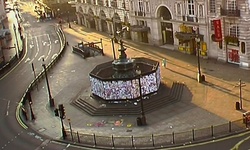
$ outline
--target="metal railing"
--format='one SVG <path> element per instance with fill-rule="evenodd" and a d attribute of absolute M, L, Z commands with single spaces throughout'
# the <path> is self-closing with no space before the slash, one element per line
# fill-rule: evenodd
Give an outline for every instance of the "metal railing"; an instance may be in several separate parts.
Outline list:
<path fill-rule="evenodd" d="M 67 135 L 66 140 L 87 146 L 91 146 L 103 148 L 129 149 L 133 148 L 139 149 L 143 149 L 147 148 L 147 149 L 177 146 L 179 145 L 188 144 L 219 138 L 231 135 L 248 130 L 248 124 L 243 123 L 242 119 L 234 121 L 229 121 L 228 123 L 217 125 L 212 125 L 208 127 L 199 129 L 192 129 L 182 132 L 175 132 L 163 134 L 154 134 L 146 136 L 138 136 L 134 135 L 128 136 L 113 136 L 115 135 L 107 136 L 103 136 L 95 134 L 89 134 L 79 133 L 78 131 L 66 130 Z"/>
<path fill-rule="evenodd" d="M 220 9 L 221 13 L 222 16 L 235 17 L 240 17 L 240 10 L 236 8 L 234 9 L 225 9 L 221 7 Z"/>

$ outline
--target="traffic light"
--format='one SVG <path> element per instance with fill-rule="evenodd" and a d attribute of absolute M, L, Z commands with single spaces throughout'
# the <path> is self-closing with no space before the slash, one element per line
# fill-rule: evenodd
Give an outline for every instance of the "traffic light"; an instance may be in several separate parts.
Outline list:
<path fill-rule="evenodd" d="M 64 104 L 59 104 L 59 108 L 60 118 L 64 119 L 66 117 L 65 114 L 65 109 L 63 105 Z"/>
<path fill-rule="evenodd" d="M 59 117 L 59 110 L 57 108 L 54 110 L 55 116 Z"/>

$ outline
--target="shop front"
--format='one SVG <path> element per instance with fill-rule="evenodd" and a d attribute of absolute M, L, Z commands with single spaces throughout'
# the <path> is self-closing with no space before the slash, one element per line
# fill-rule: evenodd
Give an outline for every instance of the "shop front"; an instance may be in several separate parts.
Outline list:
<path fill-rule="evenodd" d="M 146 26 L 138 25 L 132 25 L 130 28 L 131 32 L 134 32 L 131 34 L 135 34 L 137 38 L 138 39 L 133 39 L 139 42 L 143 42 L 146 43 L 150 42 L 148 40 L 148 33 L 150 30 L 150 28 Z"/>
<path fill-rule="evenodd" d="M 179 40 L 178 50 L 185 53 L 196 55 L 196 52 L 197 44 L 195 40 L 196 36 L 197 38 L 197 35 L 200 40 L 201 41 L 199 47 L 200 56 L 205 57 L 207 57 L 207 46 L 206 42 L 203 41 L 203 35 L 199 34 L 198 36 L 193 29 L 193 26 L 180 25 L 180 31 L 175 33 L 175 37 Z"/>
<path fill-rule="evenodd" d="M 225 36 L 224 41 L 225 39 L 226 44 L 227 56 L 228 59 L 227 59 L 229 63 L 239 64 L 240 63 L 240 59 L 239 52 L 240 51 L 239 42 L 238 38 L 233 36 Z"/>

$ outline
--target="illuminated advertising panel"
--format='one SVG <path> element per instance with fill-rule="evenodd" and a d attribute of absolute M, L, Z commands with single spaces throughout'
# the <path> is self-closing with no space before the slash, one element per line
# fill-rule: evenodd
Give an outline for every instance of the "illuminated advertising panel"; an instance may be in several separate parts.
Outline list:
<path fill-rule="evenodd" d="M 140 97 L 139 82 L 139 78 L 130 79 L 124 80 L 112 80 L 114 81 L 109 80 L 103 81 L 94 77 L 90 76 L 91 88 L 92 94 L 93 94 L 102 98 L 106 100 L 125 100 L 136 99 Z M 160 83 L 161 79 L 160 75 L 160 71 L 159 66 L 156 71 L 157 72 L 153 72 L 150 74 L 146 75 L 142 75 L 140 79 L 141 83 L 142 94 L 143 96 L 152 93 L 156 92 L 159 88 Z"/>

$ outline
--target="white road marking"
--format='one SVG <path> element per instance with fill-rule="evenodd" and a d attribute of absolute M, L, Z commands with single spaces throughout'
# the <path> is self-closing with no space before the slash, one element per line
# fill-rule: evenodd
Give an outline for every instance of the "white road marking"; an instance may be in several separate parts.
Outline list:
<path fill-rule="evenodd" d="M 38 60 L 38 61 L 42 61 L 43 58 L 44 60 L 45 56 L 43 55 L 39 57 Z"/>
<path fill-rule="evenodd" d="M 35 55 L 36 58 L 39 52 L 39 48 L 37 35 L 35 38 L 37 47 L 37 51 Z"/>
<path fill-rule="evenodd" d="M 30 48 L 31 49 L 35 46 L 33 44 L 29 46 Z"/>
<path fill-rule="evenodd" d="M 8 113 L 10 105 L 10 101 L 8 101 L 7 106 L 6 116 L 8 116 L 9 112 Z"/>
<path fill-rule="evenodd" d="M 30 60 L 30 58 L 27 58 L 25 61 L 25 63 L 29 62 Z"/>
<path fill-rule="evenodd" d="M 49 43 L 49 50 L 47 55 L 45 59 L 47 59 L 51 52 L 51 41 L 48 33 L 47 35 Z"/>

